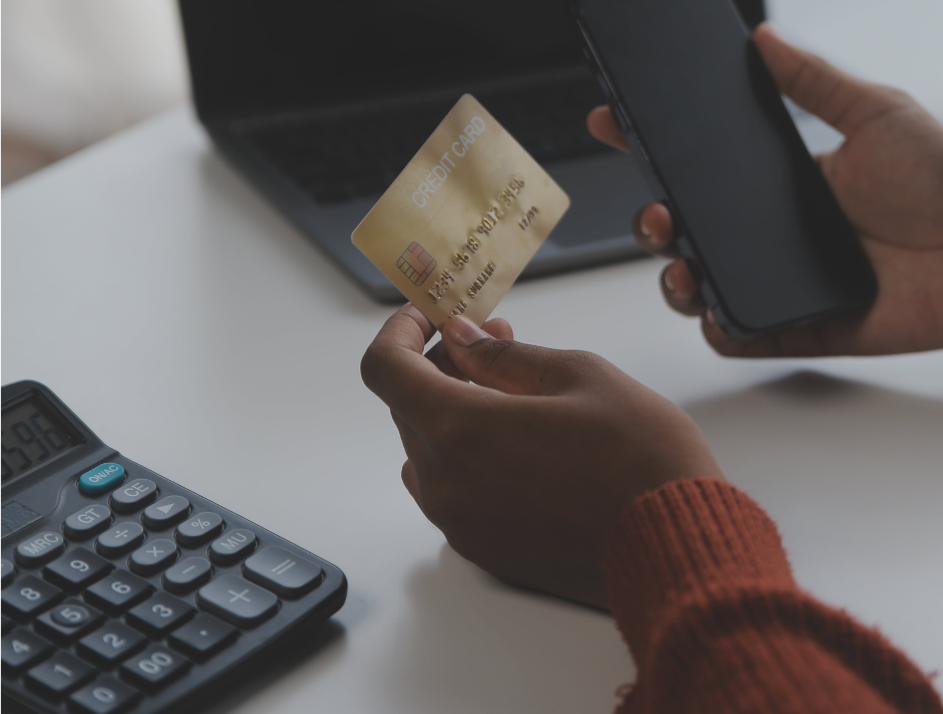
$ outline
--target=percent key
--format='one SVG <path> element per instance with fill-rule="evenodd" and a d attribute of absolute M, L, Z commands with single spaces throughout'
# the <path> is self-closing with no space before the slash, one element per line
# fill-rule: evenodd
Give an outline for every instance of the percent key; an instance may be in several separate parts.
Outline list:
<path fill-rule="evenodd" d="M 176 532 L 176 540 L 183 546 L 190 547 L 202 544 L 212 539 L 222 532 L 224 524 L 222 519 L 218 514 L 211 512 L 203 512 L 189 518 L 179 525 Z"/>

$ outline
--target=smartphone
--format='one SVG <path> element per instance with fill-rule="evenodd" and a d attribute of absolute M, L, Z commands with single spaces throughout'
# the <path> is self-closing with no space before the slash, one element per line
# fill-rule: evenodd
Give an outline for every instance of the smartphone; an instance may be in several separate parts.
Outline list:
<path fill-rule="evenodd" d="M 666 204 L 672 214 L 679 248 L 720 327 L 734 339 L 747 341 L 869 305 L 878 288 L 872 268 L 853 229 L 805 145 L 732 0 L 575 0 L 571 5 L 591 67 L 656 198 Z"/>

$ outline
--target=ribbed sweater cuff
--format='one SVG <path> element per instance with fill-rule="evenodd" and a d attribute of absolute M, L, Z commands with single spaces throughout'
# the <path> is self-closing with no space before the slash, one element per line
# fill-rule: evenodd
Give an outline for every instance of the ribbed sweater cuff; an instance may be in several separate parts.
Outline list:
<path fill-rule="evenodd" d="M 752 581 L 763 581 L 764 587 L 796 588 L 776 526 L 766 513 L 744 493 L 724 482 L 709 480 L 688 480 L 671 483 L 635 500 L 623 515 L 609 541 L 605 566 L 610 606 L 637 663 L 641 667 L 654 623 L 658 622 L 660 611 L 682 598 L 686 598 L 719 583 L 748 585 Z"/>

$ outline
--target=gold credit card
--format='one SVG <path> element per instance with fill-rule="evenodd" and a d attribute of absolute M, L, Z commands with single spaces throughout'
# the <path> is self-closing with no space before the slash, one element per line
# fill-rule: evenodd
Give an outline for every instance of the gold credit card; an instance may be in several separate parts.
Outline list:
<path fill-rule="evenodd" d="M 466 94 L 461 98 L 352 234 L 352 241 L 440 331 L 450 316 L 461 314 L 481 326 L 569 207 L 569 198 L 555 182 L 474 97 Z"/>

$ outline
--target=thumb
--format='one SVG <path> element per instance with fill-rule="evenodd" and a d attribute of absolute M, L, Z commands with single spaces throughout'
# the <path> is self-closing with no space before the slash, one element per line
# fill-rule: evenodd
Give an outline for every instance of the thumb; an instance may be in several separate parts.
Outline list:
<path fill-rule="evenodd" d="M 754 31 L 753 40 L 780 91 L 799 106 L 829 124 L 845 136 L 849 136 L 870 119 L 891 107 L 891 99 L 886 88 L 856 78 L 836 68 L 820 57 L 789 44 L 767 23 L 763 23 Z"/>
<path fill-rule="evenodd" d="M 462 316 L 449 318 L 442 332 L 442 341 L 449 356 L 457 369 L 475 384 L 511 394 L 536 395 L 555 393 L 568 382 L 571 371 L 566 367 L 565 352 L 522 343 L 507 339 L 496 339 Z"/>

